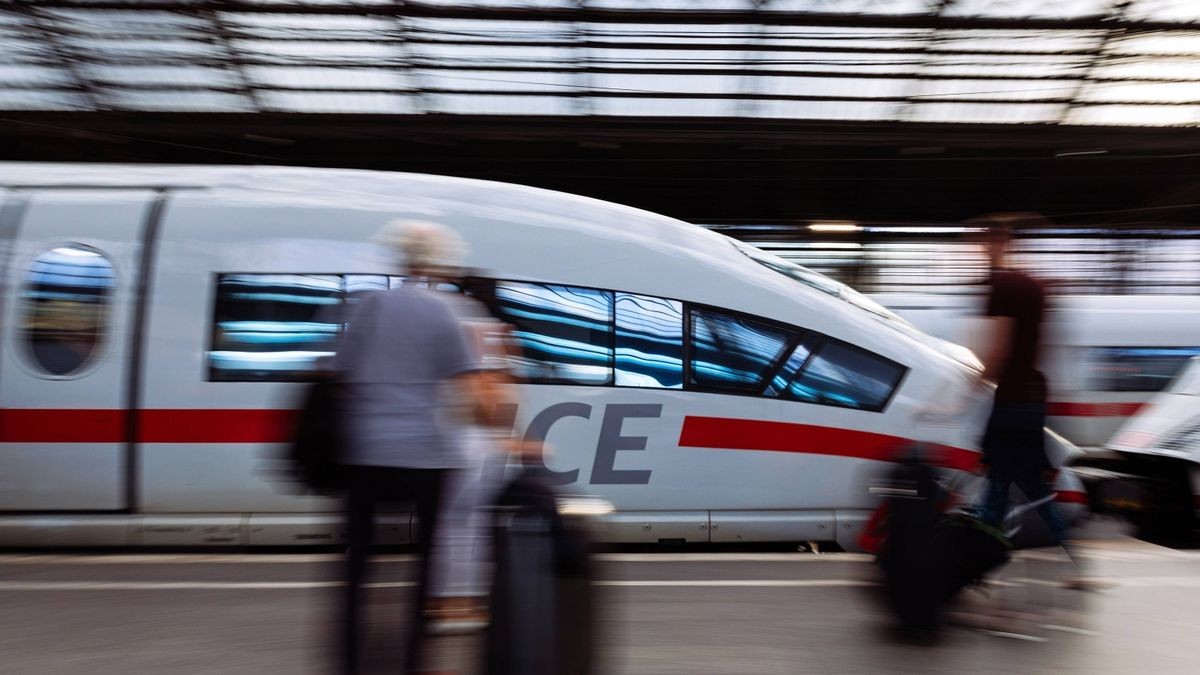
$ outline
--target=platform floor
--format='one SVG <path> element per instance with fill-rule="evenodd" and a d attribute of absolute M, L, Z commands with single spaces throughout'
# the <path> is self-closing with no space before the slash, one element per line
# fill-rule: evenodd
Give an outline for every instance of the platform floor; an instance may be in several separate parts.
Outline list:
<path fill-rule="evenodd" d="M 1086 543 L 1090 572 L 1112 585 L 1096 593 L 1057 588 L 1056 579 L 1069 571 L 1053 550 L 1022 552 L 986 595 L 970 591 L 935 645 L 910 644 L 894 638 L 873 596 L 874 570 L 868 557 L 854 554 L 641 553 L 603 555 L 599 582 L 604 604 L 603 671 L 616 674 L 975 673 L 1200 673 L 1200 552 L 1170 550 L 1125 538 Z M 109 675 L 135 673 L 272 675 L 328 672 L 338 557 L 324 554 L 210 554 L 24 555 L 0 555 L 0 673 Z M 392 672 L 406 599 L 410 557 L 393 555 L 376 559 L 368 650 L 373 672 Z M 475 662 L 472 638 L 437 638 L 432 646 L 435 673 L 471 673 Z"/>

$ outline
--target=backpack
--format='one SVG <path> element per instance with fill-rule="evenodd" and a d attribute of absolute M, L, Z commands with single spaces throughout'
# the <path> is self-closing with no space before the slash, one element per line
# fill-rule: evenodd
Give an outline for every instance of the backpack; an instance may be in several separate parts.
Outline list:
<path fill-rule="evenodd" d="M 297 417 L 294 436 L 288 450 L 288 458 L 294 476 L 314 493 L 326 494 L 338 491 L 344 486 L 341 461 L 344 439 L 340 407 L 340 402 L 343 385 L 332 376 L 313 382 L 304 392 Z"/>

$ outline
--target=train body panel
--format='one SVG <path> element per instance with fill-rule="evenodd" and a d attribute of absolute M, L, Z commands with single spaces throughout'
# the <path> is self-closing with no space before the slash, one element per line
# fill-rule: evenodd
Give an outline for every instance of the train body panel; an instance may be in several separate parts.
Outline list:
<path fill-rule="evenodd" d="M 45 500 L 0 505 L 8 511 L 129 511 L 128 543 L 329 543 L 336 501 L 297 494 L 280 480 L 279 459 L 306 369 L 332 352 L 348 307 L 361 292 L 399 284 L 391 259 L 370 238 L 392 219 L 434 220 L 457 230 L 472 247 L 470 265 L 496 280 L 513 307 L 542 311 L 546 301 L 583 323 L 594 309 L 602 318 L 587 330 L 610 341 L 601 362 L 586 361 L 587 350 L 558 336 L 578 363 L 540 355 L 544 383 L 522 385 L 516 432 L 547 441 L 546 463 L 567 490 L 600 494 L 617 505 L 610 536 L 622 541 L 709 540 L 719 526 L 721 540 L 821 538 L 852 542 L 856 528 L 874 506 L 865 486 L 871 474 L 913 441 L 925 443 L 957 470 L 971 466 L 986 401 L 975 399 L 972 424 L 931 422 L 925 411 L 967 399 L 976 361 L 962 350 L 927 336 L 835 283 L 745 250 L 728 238 L 661 216 L 580 197 L 481 181 L 355 171 L 247 168 L 2 165 L 0 185 L 17 185 L 32 210 L 21 219 L 4 297 L 7 328 L 4 337 L 0 462 L 52 482 L 30 482 L 22 489 Z M 58 245 L 30 233 L 31 214 L 83 185 L 98 197 L 59 217 L 58 241 L 96 249 L 115 262 L 108 323 L 93 359 L 60 378 L 28 371 L 32 362 L 18 351 L 79 327 L 30 326 L 29 261 Z M 86 453 L 92 445 L 47 425 L 46 413 L 68 407 L 107 412 L 122 421 L 86 420 L 75 435 L 106 433 L 109 464 L 75 461 L 54 452 Z M 676 343 L 674 356 L 644 353 L 621 342 L 657 320 Z M 83 503 L 75 484 L 83 473 L 109 476 L 120 475 L 110 495 Z M 0 543 L 38 540 L 36 519 L 0 519 Z M 719 332 L 761 373 L 729 361 L 727 348 L 703 347 Z M 79 529 L 112 535 L 112 517 L 78 515 Z M 91 393 L 58 395 L 74 382 Z M 1073 452 L 1069 444 L 1052 443 L 1056 456 Z M 136 269 L 146 255 L 146 277 L 125 273 Z M 112 239 L 91 241 L 88 227 Z"/>

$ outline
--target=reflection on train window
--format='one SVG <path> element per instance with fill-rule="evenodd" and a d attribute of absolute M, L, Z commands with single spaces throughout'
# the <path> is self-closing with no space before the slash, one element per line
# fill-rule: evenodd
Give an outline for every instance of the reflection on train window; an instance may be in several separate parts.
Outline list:
<path fill-rule="evenodd" d="M 372 293 L 389 289 L 390 285 L 390 277 L 382 275 L 367 275 L 349 274 L 344 276 L 343 284 L 345 293 L 345 301 L 347 305 L 343 314 L 344 319 L 348 320 L 352 307 L 358 303 L 364 297 Z"/>
<path fill-rule="evenodd" d="M 1129 392 L 1155 392 L 1163 390 L 1193 356 L 1200 356 L 1200 347 L 1104 347 L 1090 350 L 1088 379 L 1090 389 L 1098 391 Z"/>
<path fill-rule="evenodd" d="M 339 275 L 225 274 L 218 276 L 216 292 L 214 331 L 209 359 L 210 379 L 214 381 L 290 381 L 307 379 L 317 368 L 321 359 L 333 355 L 339 328 L 342 280 Z"/>
<path fill-rule="evenodd" d="M 794 335 L 786 330 L 747 319 L 710 310 L 693 309 L 691 313 L 691 384 L 701 389 L 728 390 L 757 393 L 761 391 L 768 371 L 782 355 Z"/>
<path fill-rule="evenodd" d="M 832 338 L 823 343 L 800 374 L 784 393 L 784 397 L 800 401 L 875 411 L 882 410 L 906 370 L 900 365 Z"/>
<path fill-rule="evenodd" d="M 33 361 L 43 372 L 57 376 L 70 375 L 84 367 L 98 350 L 106 327 L 108 307 L 115 283 L 115 277 L 112 265 L 100 252 L 78 245 L 55 247 L 39 255 L 31 264 L 21 296 L 23 306 L 21 331 Z"/>
<path fill-rule="evenodd" d="M 518 362 L 517 375 L 535 383 L 603 385 L 611 382 L 612 330 L 611 321 L 613 302 L 613 292 L 554 285 L 502 282 L 496 286 L 497 307 L 505 320 L 514 326 L 513 334 L 523 353 Z"/>
<path fill-rule="evenodd" d="M 621 386 L 668 388 L 682 388 L 683 376 L 683 338 L 682 303 L 678 301 L 617 292 L 615 299 L 615 384 Z"/>
<path fill-rule="evenodd" d="M 767 396 L 786 396 L 785 392 L 796 385 L 795 379 L 807 363 L 812 353 L 812 337 L 796 345 L 796 346 L 783 364 L 773 375 L 766 391 Z M 789 398 L 797 398 L 794 393 Z"/>

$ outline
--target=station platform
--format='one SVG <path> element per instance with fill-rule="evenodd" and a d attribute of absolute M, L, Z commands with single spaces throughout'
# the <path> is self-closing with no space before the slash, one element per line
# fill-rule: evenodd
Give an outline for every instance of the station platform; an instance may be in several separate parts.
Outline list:
<path fill-rule="evenodd" d="M 1071 570 L 1059 553 L 1051 549 L 1020 552 L 985 592 L 968 591 L 934 644 L 912 644 L 895 638 L 873 593 L 876 578 L 870 556 L 858 554 L 766 553 L 622 553 L 601 555 L 599 589 L 603 604 L 600 672 L 626 675 L 848 673 L 1200 673 L 1200 551 L 1179 551 L 1120 537 L 1081 542 L 1090 575 L 1105 582 L 1103 590 L 1083 592 L 1060 588 L 1057 581 Z M 331 554 L 191 554 L 0 555 L 0 672 L 98 675 L 140 673 L 265 675 L 330 672 L 339 556 Z M 383 555 L 374 559 L 367 650 L 369 672 L 395 672 L 413 558 L 405 555 Z M 431 640 L 430 671 L 441 674 L 477 672 L 477 637 L 441 637 Z"/>

